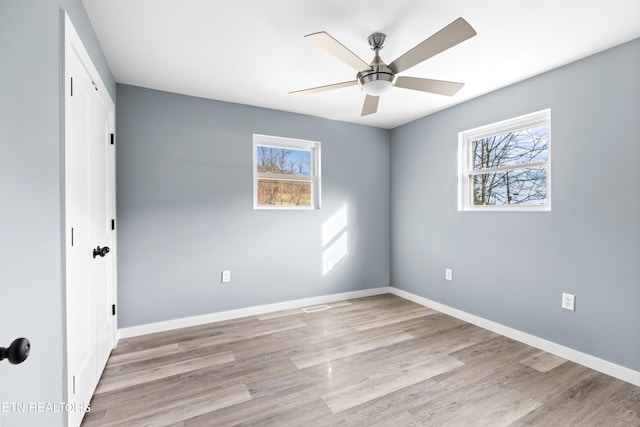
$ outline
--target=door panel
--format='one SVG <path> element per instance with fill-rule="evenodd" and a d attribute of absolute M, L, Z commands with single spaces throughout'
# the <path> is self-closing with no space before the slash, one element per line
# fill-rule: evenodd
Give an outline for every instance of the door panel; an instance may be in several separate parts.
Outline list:
<path fill-rule="evenodd" d="M 111 239 L 109 199 L 109 162 L 110 138 L 109 109 L 99 96 L 95 101 L 91 119 L 92 136 L 89 140 L 89 172 L 88 176 L 89 188 L 89 239 L 93 246 L 112 247 Z M 111 304 L 112 294 L 110 285 L 113 254 L 109 252 L 103 257 L 97 256 L 90 261 L 90 278 L 91 286 L 94 291 L 94 304 L 96 339 L 96 360 L 97 378 L 101 375 L 112 347 L 112 323 Z"/>
<path fill-rule="evenodd" d="M 94 109 L 92 99 L 93 85 L 77 56 L 73 52 L 67 60 L 67 71 L 70 75 L 66 103 L 65 179 L 67 248 L 66 282 L 67 308 L 67 338 L 69 375 L 68 394 L 70 403 L 84 403 L 93 392 L 97 374 L 95 358 L 96 336 L 95 337 L 94 296 L 90 278 L 90 265 L 86 259 L 91 256 L 91 247 L 89 221 L 89 184 L 87 180 L 89 173 L 89 146 L 92 110 Z"/>

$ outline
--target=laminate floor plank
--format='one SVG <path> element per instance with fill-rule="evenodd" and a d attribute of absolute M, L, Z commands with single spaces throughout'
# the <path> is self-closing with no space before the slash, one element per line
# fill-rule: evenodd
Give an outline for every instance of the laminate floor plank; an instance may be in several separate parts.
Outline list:
<path fill-rule="evenodd" d="M 412 339 L 412 336 L 403 332 L 396 332 L 377 337 L 360 340 L 319 351 L 293 357 L 292 360 L 296 365 L 300 369 L 319 364 L 329 362 L 333 360 L 350 356 L 373 349 L 390 345 L 399 342 Z"/>
<path fill-rule="evenodd" d="M 630 384 L 626 383 L 616 392 L 612 400 L 620 404 L 625 408 L 633 412 L 640 418 L 640 388 Z"/>
<path fill-rule="evenodd" d="M 406 426 L 586 426 L 640 426 L 640 388 L 396 296 L 388 294 L 329 303 L 327 310 L 306 313 L 301 309 L 286 310 L 123 339 L 113 351 L 83 422 L 83 426 L 311 426 L 315 427 Z"/>
<path fill-rule="evenodd" d="M 529 367 L 531 375 L 515 375 L 508 378 L 503 382 L 504 386 L 516 389 L 526 394 L 533 399 L 543 402 L 553 400 L 560 394 L 594 374 L 594 371 L 581 365 L 569 361 L 546 373 L 542 373 Z"/>
<path fill-rule="evenodd" d="M 495 339 L 483 342 L 477 345 L 470 346 L 462 350 L 462 356 L 459 351 L 450 354 L 465 364 L 461 367 L 457 367 L 449 371 L 436 376 L 434 379 L 445 386 L 453 388 L 458 388 L 491 378 L 491 376 L 504 370 L 517 363 L 524 358 L 529 357 L 537 351 L 536 349 L 503 337 L 498 337 L 501 339 Z M 502 343 L 505 347 L 498 350 L 495 345 L 496 341 Z M 479 348 L 487 348 L 487 353 L 480 351 Z"/>
<path fill-rule="evenodd" d="M 341 389 L 360 382 L 366 381 L 368 377 L 360 370 L 360 364 L 371 359 L 378 359 L 385 356 L 386 350 L 382 348 L 358 354 L 352 357 L 295 370 L 280 376 L 276 380 L 266 379 L 249 382 L 249 389 L 254 397 L 284 397 L 312 390 L 317 397 L 336 389 Z"/>
<path fill-rule="evenodd" d="M 368 363 L 363 363 L 360 368 L 362 372 L 366 374 L 368 378 L 372 379 L 396 376 L 406 376 L 406 374 L 410 374 L 413 369 L 421 367 L 431 367 L 432 376 L 466 365 L 464 363 L 449 355 L 436 355 L 419 348 L 413 348 L 408 350 L 398 346 L 398 351 L 390 351 L 384 359 L 378 359 Z"/>
<path fill-rule="evenodd" d="M 417 363 L 408 364 L 379 372 L 369 373 L 367 380 L 352 384 L 345 388 L 336 390 L 322 396 L 323 399 L 334 413 L 338 413 L 350 408 L 391 393 L 413 384 L 423 381 L 441 373 L 462 365 L 457 359 L 447 356 L 437 358 Z"/>
<path fill-rule="evenodd" d="M 566 362 L 566 359 L 564 359 L 546 352 L 541 351 L 523 360 L 522 363 L 527 366 L 531 367 L 541 372 L 545 373 L 557 367 Z"/>
<path fill-rule="evenodd" d="M 406 328 L 406 332 L 410 333 L 417 338 L 423 338 L 432 337 L 442 333 L 446 334 L 448 337 L 454 335 L 458 332 L 461 333 L 465 333 L 469 330 L 479 330 L 489 334 L 493 337 L 497 336 L 497 335 L 489 331 L 463 321 L 441 313 L 437 313 L 425 317 L 421 319 L 421 322 L 416 322 L 416 326 L 408 325 Z"/>
<path fill-rule="evenodd" d="M 98 394 L 156 380 L 175 375 L 204 368 L 234 361 L 234 356 L 229 352 L 216 354 L 163 365 L 108 378 L 100 381 L 95 394 Z"/>
<path fill-rule="evenodd" d="M 95 396 L 92 402 L 90 416 L 86 416 L 83 425 L 99 426 L 106 425 L 130 425 L 143 424 L 150 419 L 157 419 L 163 412 L 172 412 L 179 408 L 190 409 L 192 401 L 195 405 L 194 411 L 207 412 L 251 399 L 245 384 L 234 381 L 222 381 L 214 383 L 208 380 L 203 380 L 199 377 L 186 375 L 178 377 L 172 377 L 122 389 L 118 392 L 110 392 Z M 189 401 L 189 405 L 184 404 Z M 184 418 L 195 416 L 191 415 Z"/>
<path fill-rule="evenodd" d="M 436 313 L 436 311 L 422 307 L 417 307 L 414 309 L 408 310 L 400 308 L 392 310 L 386 310 L 376 314 L 375 319 L 352 324 L 355 330 L 362 331 L 388 325 L 396 325 L 399 323 L 407 320 L 420 319 Z"/>
<path fill-rule="evenodd" d="M 112 367 L 124 365 L 129 365 L 137 361 L 141 361 L 145 362 L 159 355 L 169 355 L 183 352 L 184 344 L 182 343 L 176 342 L 154 347 L 143 350 L 115 353 L 115 351 L 109 356 L 108 365 Z"/>
<path fill-rule="evenodd" d="M 162 405 L 156 405 L 145 407 L 139 407 L 125 413 L 110 414 L 101 421 L 100 426 L 144 425 L 149 426 L 168 426 L 199 415 L 235 405 L 250 400 L 251 397 L 245 385 L 241 384 L 228 385 L 222 389 L 211 388 L 198 394 L 189 397 L 189 404 L 185 405 L 179 400 L 171 400 Z"/>
<path fill-rule="evenodd" d="M 493 427 L 506 426 L 541 406 L 541 403 L 529 398 L 516 390 L 502 388 L 489 383 L 479 382 L 472 385 L 455 389 L 448 393 L 428 402 L 420 408 L 411 412 L 416 416 L 416 421 L 413 425 L 425 425 L 440 426 L 444 425 L 459 426 L 489 426 Z"/>
<path fill-rule="evenodd" d="M 401 426 L 408 425 L 414 421 L 414 417 L 409 413 L 404 411 L 384 419 L 376 421 L 370 420 L 373 422 L 366 424 L 372 427 L 382 427 Z"/>
<path fill-rule="evenodd" d="M 367 426 L 386 419 L 393 419 L 394 416 L 402 412 L 408 413 L 412 415 L 412 421 L 418 420 L 415 413 L 421 409 L 426 403 L 437 399 L 451 392 L 451 390 L 444 387 L 430 379 L 428 379 L 402 388 L 396 391 L 361 404 L 348 409 L 338 414 L 333 417 L 337 425 L 344 426 Z M 396 426 L 397 427 L 411 425 L 407 423 Z"/>
<path fill-rule="evenodd" d="M 553 399 L 546 402 L 534 411 L 514 422 L 512 426 L 542 425 L 589 426 L 588 419 L 594 416 L 604 403 L 610 401 L 617 390 L 623 387 L 623 383 L 603 374 L 594 372 L 579 383 L 558 395 Z M 593 402 L 585 406 L 584 402 Z"/>
<path fill-rule="evenodd" d="M 254 397 L 250 400 L 184 420 L 176 425 L 187 426 L 228 426 L 251 425 L 291 425 L 292 420 L 281 417 L 275 417 L 275 414 L 291 413 L 291 411 L 307 411 L 306 415 L 309 419 L 318 418 L 325 418 L 331 415 L 329 408 L 313 393 L 309 391 L 303 391 L 296 394 L 293 398 L 289 396 L 285 399 L 277 399 L 271 396 L 265 397 Z M 267 423 L 265 419 L 272 419 L 274 422 Z M 300 418 L 297 414 L 295 418 Z"/>
<path fill-rule="evenodd" d="M 162 348 L 155 352 L 149 352 L 148 358 L 143 358 L 137 357 L 133 359 L 128 359 L 115 363 L 109 360 L 102 377 L 103 381 L 113 377 L 118 377 L 144 371 L 148 371 L 155 368 L 160 369 L 169 365 L 184 364 L 188 364 L 192 360 L 207 357 L 212 357 L 217 354 L 219 355 L 224 354 L 230 355 L 231 351 L 225 350 L 222 346 L 216 345 L 207 345 L 201 342 L 199 346 L 179 346 L 176 350 L 164 351 Z"/>
<path fill-rule="evenodd" d="M 283 317 L 304 313 L 304 309 L 309 307 L 304 307 L 302 308 L 298 308 L 278 311 L 257 315 L 258 320 L 265 320 Z M 319 304 L 316 306 L 324 305 L 328 306 L 330 310 L 337 311 L 340 309 L 344 309 L 346 311 L 350 311 L 353 304 L 349 301 L 337 301 L 324 304 Z"/>
<path fill-rule="evenodd" d="M 497 335 L 489 331 L 470 324 L 466 324 L 434 333 L 424 337 L 416 337 L 415 345 L 434 355 L 441 354 L 450 354 L 481 343 L 496 337 Z M 416 331 L 411 329 L 408 333 L 415 336 Z M 431 325 L 424 325 L 425 329 Z"/>
<path fill-rule="evenodd" d="M 591 416 L 587 417 L 584 421 L 584 425 L 616 427 L 623 426 L 640 426 L 640 416 L 633 411 L 628 409 L 621 405 L 613 402 L 606 402 L 599 408 L 594 411 Z"/>
<path fill-rule="evenodd" d="M 198 372 L 199 375 L 210 379 L 210 381 L 241 381 L 246 384 L 257 381 L 266 380 L 272 381 L 297 370 L 295 366 L 290 360 L 271 357 L 273 355 L 268 355 L 253 358 L 238 360 L 225 364 L 209 367 Z"/>

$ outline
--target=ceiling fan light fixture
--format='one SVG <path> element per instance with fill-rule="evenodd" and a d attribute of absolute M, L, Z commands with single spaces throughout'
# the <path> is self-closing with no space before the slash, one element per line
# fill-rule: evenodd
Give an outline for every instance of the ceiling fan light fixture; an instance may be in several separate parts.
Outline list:
<path fill-rule="evenodd" d="M 365 82 L 360 83 L 361 88 L 366 94 L 374 96 L 379 96 L 389 91 L 393 87 L 393 83 L 391 80 L 381 79 L 376 79 L 374 80 L 369 80 Z"/>
<path fill-rule="evenodd" d="M 370 70 L 357 73 L 357 80 L 362 90 L 367 94 L 373 96 L 379 96 L 389 91 L 394 86 L 396 78 L 395 74 L 385 65 L 379 65 Z"/>

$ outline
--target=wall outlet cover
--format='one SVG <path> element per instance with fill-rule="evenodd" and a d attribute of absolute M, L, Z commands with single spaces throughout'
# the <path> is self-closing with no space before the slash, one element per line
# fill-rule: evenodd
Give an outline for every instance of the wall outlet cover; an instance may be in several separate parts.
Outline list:
<path fill-rule="evenodd" d="M 230 270 L 223 270 L 222 273 L 221 282 L 223 283 L 227 283 L 231 282 L 231 274 Z"/>
<path fill-rule="evenodd" d="M 575 311 L 575 296 L 571 294 L 566 293 L 562 293 L 562 308 L 568 310 Z"/>
<path fill-rule="evenodd" d="M 445 268 L 445 280 L 451 281 L 452 279 L 452 269 L 447 268 L 446 270 Z"/>

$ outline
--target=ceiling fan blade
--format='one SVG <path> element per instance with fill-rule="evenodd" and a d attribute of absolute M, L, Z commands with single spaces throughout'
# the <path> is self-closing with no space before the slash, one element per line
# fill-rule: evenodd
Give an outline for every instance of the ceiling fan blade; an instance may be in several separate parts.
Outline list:
<path fill-rule="evenodd" d="M 325 32 L 319 32 L 304 36 L 316 45 L 341 60 L 355 69 L 359 71 L 363 71 L 371 69 L 369 65 L 355 54 L 327 33 Z"/>
<path fill-rule="evenodd" d="M 361 114 L 361 116 L 364 116 L 376 113 L 377 111 L 380 96 L 376 96 L 366 95 L 363 107 Z"/>
<path fill-rule="evenodd" d="M 427 59 L 464 41 L 476 35 L 476 31 L 462 18 L 459 18 L 454 21 L 413 48 L 402 55 L 390 64 L 389 66 L 395 73 L 399 73 L 408 69 Z"/>
<path fill-rule="evenodd" d="M 464 83 L 437 80 L 411 77 L 398 76 L 395 85 L 397 87 L 444 95 L 449 96 L 455 95 L 464 85 Z"/>
<path fill-rule="evenodd" d="M 299 96 L 312 94 L 327 91 L 341 88 L 356 85 L 357 81 L 353 80 L 355 81 L 351 81 L 333 84 L 322 86 L 291 92 L 288 94 Z"/>

